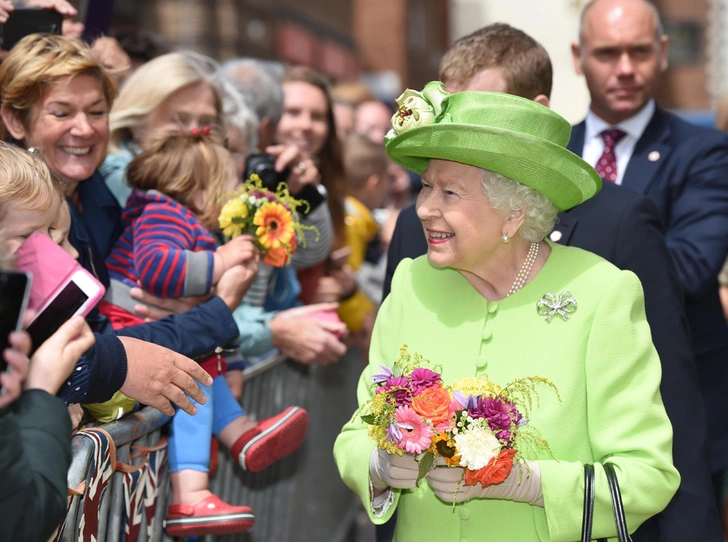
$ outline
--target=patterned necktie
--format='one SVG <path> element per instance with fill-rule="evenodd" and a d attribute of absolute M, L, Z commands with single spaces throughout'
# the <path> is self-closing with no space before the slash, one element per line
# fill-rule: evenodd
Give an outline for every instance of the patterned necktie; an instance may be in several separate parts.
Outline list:
<path fill-rule="evenodd" d="M 621 130 L 612 128 L 605 130 L 600 134 L 604 140 L 604 149 L 602 154 L 594 168 L 603 179 L 616 183 L 618 171 L 617 170 L 617 162 L 614 149 L 618 142 L 627 134 Z"/>

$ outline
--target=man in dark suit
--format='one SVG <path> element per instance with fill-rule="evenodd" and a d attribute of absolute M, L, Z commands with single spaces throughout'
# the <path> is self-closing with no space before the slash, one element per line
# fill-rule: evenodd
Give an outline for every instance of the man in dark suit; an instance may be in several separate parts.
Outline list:
<path fill-rule="evenodd" d="M 584 7 L 578 43 L 572 45 L 575 70 L 584 75 L 592 100 L 586 120 L 574 127 L 569 148 L 597 168 L 615 166 L 605 178 L 652 199 L 656 204 L 665 228 L 666 243 L 685 294 L 687 316 L 692 333 L 692 343 L 707 412 L 710 457 L 717 499 L 722 493 L 724 472 L 728 466 L 728 402 L 724 399 L 728 384 L 728 328 L 720 305 L 718 275 L 728 252 L 728 136 L 720 131 L 693 126 L 656 106 L 654 97 L 662 72 L 667 68 L 667 42 L 656 8 L 645 0 L 597 0 Z"/>
<path fill-rule="evenodd" d="M 663 365 L 662 397 L 674 429 L 674 462 L 682 477 L 680 489 L 664 512 L 644 523 L 633 536 L 634 542 L 655 541 L 667 542 L 691 540 L 722 542 L 717 510 L 712 495 L 706 454 L 706 429 L 701 398 L 684 315 L 683 299 L 666 246 L 657 209 L 649 199 L 606 182 L 601 192 L 577 207 L 559 215 L 559 221 L 550 236 L 552 241 L 593 251 L 621 268 L 634 271 L 643 283 L 647 316 L 653 331 L 653 340 Z M 508 92 L 549 105 L 552 70 L 547 52 L 529 36 L 506 25 L 497 24 L 486 27 L 456 42 L 443 59 L 440 70 L 440 78 L 451 92 L 466 90 L 486 90 Z M 427 243 L 414 206 L 401 212 L 389 249 L 385 294 L 388 294 L 394 269 L 404 257 L 414 258 L 427 253 Z"/>

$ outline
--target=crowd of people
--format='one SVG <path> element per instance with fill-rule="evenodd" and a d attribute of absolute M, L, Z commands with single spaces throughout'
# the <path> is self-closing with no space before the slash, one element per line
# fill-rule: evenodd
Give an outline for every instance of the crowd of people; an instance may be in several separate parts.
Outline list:
<path fill-rule="evenodd" d="M 219 440 L 245 470 L 257 472 L 295 451 L 306 436 L 307 411 L 293 404 L 274 417 L 257 421 L 240 408 L 243 367 L 276 351 L 301 364 L 329 364 L 339 359 L 349 346 L 367 345 L 379 296 L 366 294 L 366 285 L 383 279 L 381 260 L 386 248 L 372 210 L 389 205 L 392 186 L 383 141 L 353 134 L 346 141 L 336 133 L 329 81 L 315 70 L 246 58 L 228 60 L 224 65 L 197 53 L 147 46 L 146 55 L 136 47 L 143 39 L 103 37 L 91 45 L 70 36 L 34 34 L 23 39 L 1 60 L 0 75 L 2 181 L 0 229 L 10 268 L 13 254 L 34 231 L 48 235 L 106 287 L 105 299 L 85 318 L 72 318 L 35 352 L 28 366 L 28 336 L 21 332 L 11 335 L 5 356 L 12 369 L 3 376 L 3 472 L 19 473 L 4 486 L 2 501 L 11 496 L 20 514 L 3 514 L 3 537 L 14 540 L 44 540 L 65 512 L 65 475 L 70 463 L 70 433 L 84 423 L 113 421 L 147 404 L 173 416 L 169 426 L 170 504 L 164 524 L 170 537 L 241 532 L 254 526 L 254 510 L 225 502 L 208 490 L 212 438 Z M 224 242 L 218 220 L 223 202 L 259 167 L 266 168 L 307 206 L 300 214 L 303 235 L 289 264 L 279 268 L 264 262 L 252 236 L 246 235 Z M 45 2 L 41 7 L 58 10 L 72 17 L 76 13 L 66 2 Z M 64 358 L 45 380 L 38 375 L 50 365 L 54 354 Z M 373 271 L 360 287 L 357 272 L 367 260 Z M 234 353 L 243 361 L 228 365 L 221 354 Z M 345 162 L 360 170 L 350 178 L 345 174 Z M 3 17 L 12 17 L 12 6 L 1 4 Z M 35 520 L 42 508 L 45 525 Z"/>
<path fill-rule="evenodd" d="M 0 57 L 0 234 L 3 269 L 13 268 L 13 255 L 33 232 L 46 234 L 105 287 L 105 298 L 87 316 L 68 319 L 44 344 L 31 346 L 27 332 L 12 332 L 3 355 L 10 369 L 0 375 L 0 466 L 1 540 L 46 540 L 65 515 L 71 433 L 86 423 L 106 423 L 149 405 L 172 417 L 168 426 L 171 497 L 164 528 L 173 538 L 242 532 L 254 527 L 254 511 L 243 503 L 227 503 L 209 490 L 211 452 L 220 441 L 244 470 L 259 471 L 295 452 L 305 438 L 309 415 L 296 404 L 262 421 L 242 409 L 243 368 L 277 352 L 300 364 L 333 364 L 350 348 L 361 349 L 365 363 L 356 396 L 362 406 L 373 398 L 372 376 L 392 367 L 403 344 L 437 363 L 447 380 L 485 376 L 502 383 L 533 374 L 556 384 L 560 399 L 543 399 L 530 417 L 549 445 L 549 452 L 517 460 L 505 481 L 490 486 L 463 485 L 464 467 L 436 465 L 425 473 L 412 455 L 383 451 L 356 411 L 322 461 L 335 461 L 344 482 L 359 496 L 381 540 L 578 540 L 582 531 L 584 464 L 595 464 L 594 537 L 616 536 L 606 465 L 617 470 L 628 529 L 635 541 L 723 541 L 720 517 L 728 458 L 728 425 L 722 393 L 728 386 L 728 281 L 719 277 L 728 255 L 728 134 L 691 125 L 658 106 L 654 98 L 667 65 L 668 42 L 655 6 L 647 0 L 593 0 L 583 8 L 578 39 L 571 45 L 576 73 L 583 74 L 592 100 L 584 121 L 574 127 L 549 108 L 553 74 L 548 52 L 533 38 L 506 23 L 492 24 L 456 41 L 441 60 L 440 79 L 392 103 L 376 99 L 362 82 L 332 82 L 312 68 L 250 58 L 218 61 L 191 51 L 175 51 L 151 35 L 128 33 L 83 42 L 72 6 L 63 0 L 30 0 L 29 4 L 59 11 L 67 20 L 62 35 L 30 34 Z M 254 173 L 301 201 L 298 246 L 286 265 L 270 264 L 253 235 L 225 238 L 218 218 L 225 202 Z M 573 301 L 569 316 L 555 308 L 547 319 L 536 307 L 563 294 Z M 0 24 L 13 15 L 13 4 L 0 0 Z M 387 434 L 393 442 L 410 427 L 404 423 Z M 718 111 L 718 128 L 728 130 L 725 111 Z"/>

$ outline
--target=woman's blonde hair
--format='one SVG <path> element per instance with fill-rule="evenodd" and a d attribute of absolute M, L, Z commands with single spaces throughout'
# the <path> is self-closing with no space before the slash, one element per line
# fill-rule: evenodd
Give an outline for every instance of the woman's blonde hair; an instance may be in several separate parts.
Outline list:
<path fill-rule="evenodd" d="M 551 232 L 557 219 L 558 211 L 554 204 L 547 198 L 535 190 L 519 182 L 492 171 L 483 169 L 482 188 L 489 200 L 491 207 L 498 212 L 505 218 L 513 211 L 524 210 L 525 219 L 518 233 L 523 239 L 529 242 L 540 242 Z"/>
<path fill-rule="evenodd" d="M 4 214 L 6 206 L 11 203 L 24 209 L 41 212 L 45 212 L 52 204 L 56 197 L 63 197 L 63 189 L 61 184 L 51 173 L 43 160 L 37 156 L 19 147 L 0 141 L 0 216 Z"/>
<path fill-rule="evenodd" d="M 213 134 L 205 135 L 201 133 L 186 133 L 182 134 L 169 134 L 153 139 L 144 151 L 133 159 L 127 168 L 127 179 L 129 186 L 143 191 L 155 190 L 169 197 L 191 210 L 208 230 L 218 230 L 217 219 L 222 205 L 220 201 L 225 194 L 225 188 L 234 172 L 231 155 L 223 146 L 220 138 Z M 198 206 L 198 195 L 201 191 L 205 192 L 204 209 Z"/>
<path fill-rule="evenodd" d="M 222 93 L 213 79 L 218 67 L 214 60 L 192 52 L 175 52 L 160 56 L 141 66 L 126 80 L 110 113 L 110 152 L 118 152 L 120 142 L 132 140 L 131 129 L 141 126 L 150 114 L 175 92 L 185 87 L 203 82 L 208 83 L 213 91 L 217 116 L 218 128 L 222 126 Z"/>
<path fill-rule="evenodd" d="M 61 79 L 84 75 L 92 77 L 98 81 L 109 107 L 113 104 L 117 91 L 117 87 L 114 79 L 92 54 L 88 46 L 81 41 L 67 38 L 59 35 L 31 34 L 18 42 L 0 65 L 0 104 L 28 127 L 33 110 L 41 101 L 50 87 Z M 7 141 L 11 136 L 0 118 L 0 140 Z"/>

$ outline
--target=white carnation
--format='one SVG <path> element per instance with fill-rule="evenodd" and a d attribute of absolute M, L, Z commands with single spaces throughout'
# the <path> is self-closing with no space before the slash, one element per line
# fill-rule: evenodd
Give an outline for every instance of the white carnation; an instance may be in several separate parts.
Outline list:
<path fill-rule="evenodd" d="M 459 454 L 461 454 L 460 465 L 468 468 L 472 470 L 478 470 L 484 467 L 495 457 L 499 454 L 501 446 L 498 440 L 493 433 L 488 427 L 475 426 L 454 436 L 455 444 Z"/>

